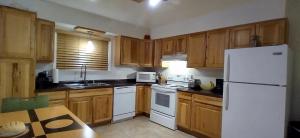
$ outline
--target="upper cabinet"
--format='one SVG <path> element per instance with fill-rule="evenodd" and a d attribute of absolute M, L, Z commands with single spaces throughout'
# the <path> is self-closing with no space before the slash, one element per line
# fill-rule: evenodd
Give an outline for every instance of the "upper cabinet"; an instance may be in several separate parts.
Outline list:
<path fill-rule="evenodd" d="M 278 20 L 269 21 L 258 23 L 256 26 L 256 33 L 258 37 L 259 43 L 259 45 L 264 46 L 277 45 L 281 44 L 285 44 L 287 41 L 287 20 L 285 19 L 280 19 Z"/>
<path fill-rule="evenodd" d="M 187 48 L 187 35 L 180 35 L 182 36 L 178 36 L 174 37 L 175 53 L 180 54 L 186 54 Z"/>
<path fill-rule="evenodd" d="M 160 39 L 156 40 L 154 40 L 154 56 L 153 63 L 153 67 L 161 67 L 162 50 L 162 40 Z"/>
<path fill-rule="evenodd" d="M 37 38 L 36 53 L 36 58 L 38 62 L 51 62 L 53 61 L 54 45 L 54 35 L 55 23 L 53 22 L 41 19 L 38 19 L 37 22 L 37 33 L 36 40 Z"/>
<path fill-rule="evenodd" d="M 176 52 L 175 51 L 176 46 L 175 46 L 173 38 L 165 38 L 167 39 L 163 39 L 162 42 L 162 55 L 172 55 Z"/>
<path fill-rule="evenodd" d="M 230 28 L 230 47 L 231 49 L 238 48 L 244 48 L 251 47 L 251 41 L 255 35 L 255 24 L 249 24 L 251 25 L 246 25 L 234 27 Z"/>
<path fill-rule="evenodd" d="M 127 37 L 123 37 L 122 35 L 121 39 L 121 43 L 120 47 L 121 53 L 120 52 L 121 58 L 121 65 L 130 65 L 137 66 L 138 64 L 138 55 L 137 57 L 139 46 L 140 44 L 138 39 Z"/>
<path fill-rule="evenodd" d="M 153 67 L 153 48 L 152 41 L 150 40 L 141 40 L 141 44 L 139 48 L 139 66 L 144 67 Z"/>
<path fill-rule="evenodd" d="M 206 43 L 206 33 L 198 33 L 194 34 L 190 34 L 188 38 L 188 42 L 187 57 L 187 66 L 190 68 L 200 68 L 205 66 L 205 61 Z"/>
<path fill-rule="evenodd" d="M 207 40 L 206 59 L 206 67 L 213 67 L 220 68 L 224 66 L 224 55 L 225 49 L 228 49 L 229 47 L 229 30 L 227 29 L 222 29 L 220 30 L 216 30 L 207 32 Z"/>
<path fill-rule="evenodd" d="M 15 58 L 30 58 L 34 59 L 35 57 L 35 41 L 36 31 L 35 33 L 36 14 L 32 12 L 29 12 L 12 8 L 4 7 L 0 7 L 0 57 Z"/>

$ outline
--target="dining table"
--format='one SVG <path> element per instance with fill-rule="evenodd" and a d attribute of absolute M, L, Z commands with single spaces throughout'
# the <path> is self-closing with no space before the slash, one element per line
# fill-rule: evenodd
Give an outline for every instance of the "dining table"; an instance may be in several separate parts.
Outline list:
<path fill-rule="evenodd" d="M 26 132 L 13 137 L 24 138 L 100 138 L 100 136 L 87 125 L 83 122 L 69 110 L 64 106 L 56 106 L 54 107 L 50 107 L 19 111 L 14 112 L 0 113 L 0 124 L 7 123 L 13 121 L 19 121 L 24 123 L 26 127 Z"/>

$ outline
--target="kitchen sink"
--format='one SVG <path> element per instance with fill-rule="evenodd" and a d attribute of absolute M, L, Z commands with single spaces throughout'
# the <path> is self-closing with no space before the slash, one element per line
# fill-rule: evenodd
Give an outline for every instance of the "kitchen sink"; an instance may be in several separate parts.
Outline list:
<path fill-rule="evenodd" d="M 73 83 L 71 84 L 65 84 L 65 86 L 70 88 L 73 89 L 81 89 L 88 88 L 97 87 L 106 86 L 110 86 L 110 84 L 104 83 L 86 83 L 88 84 L 80 83 Z"/>

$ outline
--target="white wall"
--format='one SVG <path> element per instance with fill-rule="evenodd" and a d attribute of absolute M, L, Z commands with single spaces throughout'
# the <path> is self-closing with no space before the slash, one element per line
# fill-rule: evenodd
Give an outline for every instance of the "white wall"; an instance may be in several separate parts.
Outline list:
<path fill-rule="evenodd" d="M 229 8 L 222 10 L 217 11 L 206 15 L 182 21 L 174 22 L 170 24 L 152 28 L 150 33 L 152 38 L 161 38 L 165 37 L 191 33 L 196 32 L 207 31 L 207 30 L 220 28 L 237 25 L 249 23 L 266 20 L 285 17 L 285 0 L 249 0 L 249 2 L 242 4 L 233 6 Z"/>
<path fill-rule="evenodd" d="M 289 19 L 289 46 L 293 48 L 294 56 L 294 69 L 293 82 L 294 80 L 293 87 L 292 106 L 292 110 L 291 114 L 292 120 L 296 120 L 300 121 L 300 15 L 299 17 L 300 9 L 300 1 L 298 0 L 287 0 L 287 6 L 286 10 L 288 19 Z"/>
<path fill-rule="evenodd" d="M 38 17 L 41 18 L 51 20 L 57 22 L 87 27 L 114 33 L 116 34 L 120 34 L 130 36 L 132 37 L 143 38 L 144 35 L 149 33 L 149 30 L 145 28 L 118 21 L 98 15 L 92 14 L 75 9 L 58 5 L 44 0 L 0 0 L 0 4 L 3 5 L 8 5 L 10 6 L 33 11 L 37 12 Z"/>

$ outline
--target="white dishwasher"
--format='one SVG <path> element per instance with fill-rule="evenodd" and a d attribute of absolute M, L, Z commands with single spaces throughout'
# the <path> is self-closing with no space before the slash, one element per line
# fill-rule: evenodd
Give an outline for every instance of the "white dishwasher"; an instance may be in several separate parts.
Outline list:
<path fill-rule="evenodd" d="M 113 122 L 120 121 L 120 120 L 133 118 L 135 115 L 135 104 L 136 90 L 136 86 L 123 86 L 121 87 L 114 87 L 114 97 Z"/>

